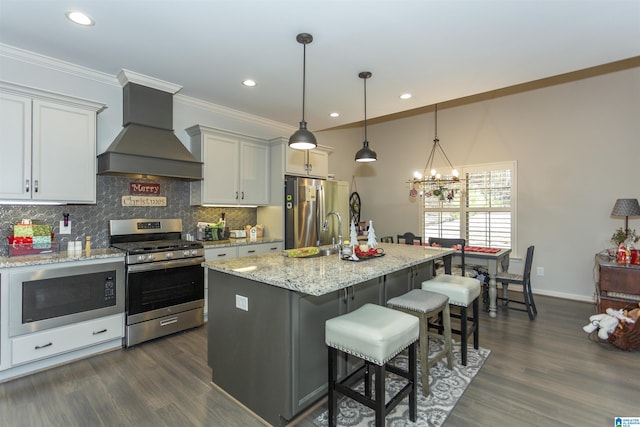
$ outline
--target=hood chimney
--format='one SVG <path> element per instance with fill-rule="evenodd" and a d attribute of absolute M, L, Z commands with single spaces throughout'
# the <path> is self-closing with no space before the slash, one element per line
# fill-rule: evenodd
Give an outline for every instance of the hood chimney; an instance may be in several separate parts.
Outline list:
<path fill-rule="evenodd" d="M 167 177 L 191 181 L 202 180 L 202 166 L 176 136 L 173 131 L 173 94 L 180 90 L 180 87 L 143 76 L 123 69 L 117 76 L 123 87 L 123 128 L 105 152 L 98 156 L 98 175 L 151 176 Z"/>

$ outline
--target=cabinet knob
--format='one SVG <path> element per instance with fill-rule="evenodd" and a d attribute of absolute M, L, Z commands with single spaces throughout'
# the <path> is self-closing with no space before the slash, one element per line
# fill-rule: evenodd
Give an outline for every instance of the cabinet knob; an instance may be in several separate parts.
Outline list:
<path fill-rule="evenodd" d="M 38 190 L 38 180 L 34 180 L 34 190 L 37 194 Z"/>
<path fill-rule="evenodd" d="M 30 192 L 30 180 L 28 179 L 26 179 L 26 185 L 25 190 L 27 193 Z"/>

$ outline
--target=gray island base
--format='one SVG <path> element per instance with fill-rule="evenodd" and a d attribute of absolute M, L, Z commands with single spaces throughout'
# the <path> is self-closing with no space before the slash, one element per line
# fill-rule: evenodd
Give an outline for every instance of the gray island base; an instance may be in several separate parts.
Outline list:
<path fill-rule="evenodd" d="M 454 253 L 452 249 L 445 249 L 381 243 L 385 256 L 358 262 L 340 260 L 337 255 L 311 258 L 289 258 L 279 254 L 268 254 L 204 263 L 208 270 L 208 363 L 212 370 L 212 381 L 222 389 L 272 425 L 284 426 L 327 393 L 327 352 L 324 340 L 324 328 L 326 320 L 356 309 L 367 303 L 384 305 L 388 299 L 403 294 L 432 276 L 433 260 Z M 355 361 L 345 357 L 339 367 L 341 379 L 358 368 Z"/>

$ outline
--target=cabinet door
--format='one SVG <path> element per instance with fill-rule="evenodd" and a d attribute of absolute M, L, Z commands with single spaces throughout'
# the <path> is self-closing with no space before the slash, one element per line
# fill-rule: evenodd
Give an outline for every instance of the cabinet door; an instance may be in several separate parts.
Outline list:
<path fill-rule="evenodd" d="M 237 139 L 220 135 L 216 135 L 205 133 L 202 134 L 204 173 L 202 184 L 202 203 L 223 204 L 237 204 L 240 196 L 238 179 L 239 175 L 239 143 Z"/>
<path fill-rule="evenodd" d="M 319 150 L 308 150 L 308 174 L 315 177 L 328 178 L 328 153 L 324 151 Z"/>
<path fill-rule="evenodd" d="M 285 148 L 285 173 L 294 175 L 303 176 L 307 175 L 307 150 L 301 150 L 293 149 L 287 146 Z"/>
<path fill-rule="evenodd" d="M 32 196 L 33 200 L 96 203 L 96 113 L 75 107 L 46 101 L 33 100 L 33 115 Z"/>
<path fill-rule="evenodd" d="M 0 198 L 13 200 L 30 199 L 31 175 L 31 98 L 7 94 L 0 94 L 0 158 L 2 162 L 0 169 Z"/>
<path fill-rule="evenodd" d="M 240 160 L 241 164 L 240 177 L 240 196 L 238 202 L 242 204 L 259 205 L 268 205 L 269 201 L 269 147 L 265 144 L 242 141 L 240 147 Z"/>

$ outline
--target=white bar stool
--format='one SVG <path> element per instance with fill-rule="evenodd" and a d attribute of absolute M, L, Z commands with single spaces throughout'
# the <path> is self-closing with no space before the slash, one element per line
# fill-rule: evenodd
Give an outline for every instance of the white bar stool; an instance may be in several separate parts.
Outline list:
<path fill-rule="evenodd" d="M 453 367 L 453 361 L 450 316 L 449 299 L 446 295 L 419 289 L 414 289 L 403 295 L 390 299 L 387 303 L 388 307 L 410 314 L 417 316 L 420 320 L 419 333 L 421 369 L 422 373 L 422 392 L 425 397 L 429 395 L 429 370 L 433 366 L 440 360 L 446 357 L 447 361 L 447 366 L 450 371 Z M 429 319 L 442 313 L 443 330 L 442 334 L 430 332 L 428 327 Z M 440 352 L 429 359 L 429 337 L 433 337 L 443 341 L 443 348 Z"/>
<path fill-rule="evenodd" d="M 374 410 L 376 427 L 384 427 L 386 415 L 405 397 L 409 398 L 409 416 L 411 421 L 416 421 L 416 342 L 419 336 L 419 321 L 417 317 L 388 308 L 373 304 L 366 304 L 352 312 L 327 320 L 325 324 L 325 341 L 328 348 L 328 415 L 329 427 L 337 425 L 337 405 L 338 393 L 348 397 Z M 338 350 L 364 360 L 365 365 L 338 382 Z M 407 384 L 394 395 L 387 404 L 385 394 L 385 382 L 386 370 L 407 379 Z M 404 350 L 408 349 L 409 360 L 407 370 L 386 364 Z M 356 376 L 364 373 L 365 393 L 359 393 L 348 386 Z M 375 386 L 373 400 L 371 396 L 371 366 L 375 377 Z"/>

